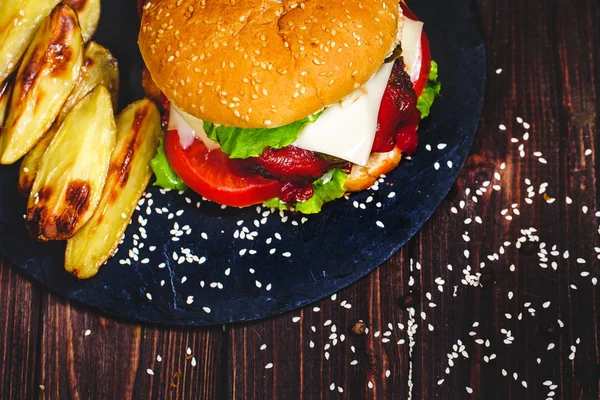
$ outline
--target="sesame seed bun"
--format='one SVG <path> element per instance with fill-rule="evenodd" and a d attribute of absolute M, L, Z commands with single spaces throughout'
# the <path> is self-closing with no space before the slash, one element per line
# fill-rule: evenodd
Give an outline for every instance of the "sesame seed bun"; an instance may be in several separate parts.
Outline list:
<path fill-rule="evenodd" d="M 290 0 L 149 0 L 144 9 L 139 39 L 141 53 L 154 81 L 167 98 L 186 112 L 205 121 L 244 128 L 277 127 L 304 118 L 337 101 L 367 81 L 381 66 L 395 46 L 400 16 L 397 2 L 385 0 L 352 0 L 325 2 L 318 0 L 305 0 L 301 2 Z"/>
<path fill-rule="evenodd" d="M 354 164 L 353 163 L 351 171 L 345 184 L 345 189 L 349 192 L 359 192 L 367 189 L 373 185 L 382 175 L 387 174 L 396 168 L 401 160 L 402 156 L 401 150 L 396 146 L 394 149 L 389 152 L 383 153 L 372 153 L 366 166 L 362 166 Z"/>

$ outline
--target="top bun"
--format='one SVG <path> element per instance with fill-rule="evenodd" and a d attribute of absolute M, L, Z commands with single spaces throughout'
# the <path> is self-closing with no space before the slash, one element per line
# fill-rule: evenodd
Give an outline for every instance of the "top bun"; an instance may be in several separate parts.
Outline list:
<path fill-rule="evenodd" d="M 385 0 L 345 0 L 339 1 L 305 0 L 301 2 L 289 0 L 148 0 L 144 9 L 139 39 L 141 53 L 153 79 L 169 100 L 188 113 L 209 122 L 243 128 L 276 127 L 304 118 L 337 101 L 367 81 L 379 68 L 395 46 L 400 18 L 398 2 Z"/>

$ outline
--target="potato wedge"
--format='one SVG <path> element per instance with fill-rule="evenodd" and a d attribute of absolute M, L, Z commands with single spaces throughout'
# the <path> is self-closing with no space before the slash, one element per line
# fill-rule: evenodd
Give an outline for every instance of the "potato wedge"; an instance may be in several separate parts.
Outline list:
<path fill-rule="evenodd" d="M 96 31 L 100 17 L 101 11 L 101 0 L 63 0 L 63 3 L 73 8 L 78 14 L 84 42 L 88 42 Z"/>
<path fill-rule="evenodd" d="M 70 93 L 73 89 L 83 61 L 83 44 L 76 14 L 69 6 L 58 4 L 42 24 L 26 52 L 16 77 L 8 113 L 0 138 L 0 164 L 12 164 L 28 152 L 50 127 Z"/>
<path fill-rule="evenodd" d="M 5 81 L 8 77 L 18 66 L 19 62 L 43 20 L 59 2 L 61 0 L 0 0 L 0 82 Z"/>
<path fill-rule="evenodd" d="M 129 223 L 136 206 L 148 183 L 152 174 L 149 164 L 156 153 L 161 124 L 158 108 L 147 98 L 134 103 L 124 110 L 117 120 L 117 143 L 111 158 L 109 172 L 100 203 L 93 216 L 75 236 L 67 241 L 65 257 L 65 269 L 79 279 L 86 279 L 96 275 L 99 269 L 114 253 Z"/>
<path fill-rule="evenodd" d="M 80 74 L 75 87 L 61 110 L 59 117 L 63 118 L 76 103 L 99 84 L 105 86 L 109 91 L 115 112 L 118 108 L 119 92 L 119 87 L 120 83 L 118 62 L 110 52 L 110 51 L 97 43 L 93 41 L 87 44 L 84 53 L 83 63 Z"/>
<path fill-rule="evenodd" d="M 27 227 L 32 235 L 42 241 L 53 240 L 64 240 L 73 236 L 92 216 L 100 200 L 108 172 L 111 154 L 115 146 L 116 126 L 109 91 L 102 86 L 98 86 L 81 100 L 67 117 L 41 159 L 39 170 L 34 182 L 28 203 L 27 218 Z"/>
<path fill-rule="evenodd" d="M 10 80 L 6 80 L 3 84 L 0 84 L 0 129 L 2 128 L 4 121 L 6 113 L 8 102 L 10 95 L 12 86 Z"/>
<path fill-rule="evenodd" d="M 29 193 L 37 172 L 40 160 L 67 115 L 78 102 L 97 85 L 104 85 L 110 91 L 114 112 L 118 106 L 119 78 L 119 71 L 117 61 L 108 50 L 95 42 L 90 42 L 87 46 L 84 53 L 84 59 L 80 74 L 75 87 L 64 104 L 51 128 L 26 155 L 21 164 L 18 187 L 21 192 L 25 194 Z"/>
<path fill-rule="evenodd" d="M 18 185 L 18 189 L 23 195 L 28 195 L 30 191 L 38 171 L 39 165 L 42 157 L 54 138 L 61 125 L 54 124 L 51 128 L 36 144 L 26 155 L 23 159 L 20 166 Z"/>

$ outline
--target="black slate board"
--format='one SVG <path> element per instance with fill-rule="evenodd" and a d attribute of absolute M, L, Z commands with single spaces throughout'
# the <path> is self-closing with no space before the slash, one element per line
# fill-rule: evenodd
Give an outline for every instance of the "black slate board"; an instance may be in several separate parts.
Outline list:
<path fill-rule="evenodd" d="M 485 76 L 485 51 L 471 6 L 462 0 L 430 0 L 409 3 L 414 12 L 424 21 L 434 58 L 440 66 L 440 79 L 443 83 L 443 96 L 434 104 L 431 117 L 421 124 L 419 152 L 412 160 L 403 162 L 376 191 L 361 193 L 327 206 L 321 214 L 308 217 L 303 224 L 302 216 L 289 215 L 285 224 L 277 214 L 269 216 L 264 226 L 256 209 L 224 209 L 202 200 L 194 194 L 161 193 L 155 187 L 148 190 L 153 202 L 151 215 L 146 215 L 149 198 L 135 215 L 119 252 L 92 280 L 79 282 L 62 269 L 64 245 L 60 243 L 41 244 L 29 239 L 22 217 L 27 202 L 16 190 L 18 166 L 0 167 L 0 252 L 26 274 L 55 292 L 94 307 L 106 313 L 132 320 L 172 325 L 205 325 L 252 320 L 280 313 L 314 302 L 356 281 L 386 260 L 412 237 L 432 214 L 450 189 L 467 155 L 474 136 L 482 107 Z M 121 105 L 140 98 L 141 59 L 136 44 L 138 22 L 134 1 L 103 0 L 103 13 L 96 40 L 111 49 L 120 62 L 122 78 Z M 146 246 L 139 251 L 139 261 L 147 258 L 148 263 L 122 264 L 145 218 L 147 239 L 140 239 Z M 181 248 L 187 248 L 199 258 L 206 257 L 204 264 L 178 264 L 172 254 L 182 255 Z M 170 232 L 176 221 L 181 229 L 188 224 L 192 232 L 173 243 Z M 254 240 L 234 239 L 234 232 L 243 228 L 259 233 Z M 157 214 L 155 210 L 164 206 L 174 212 L 184 210 L 182 215 Z M 366 205 L 364 209 L 354 207 L 355 202 Z M 441 151 L 437 147 L 441 142 L 447 145 Z M 149 252 L 149 246 L 157 246 L 154 252 Z M 247 249 L 246 255 L 240 256 L 241 249 Z M 392 190 L 398 195 L 389 198 Z M 375 224 L 383 221 L 383 228 Z"/>

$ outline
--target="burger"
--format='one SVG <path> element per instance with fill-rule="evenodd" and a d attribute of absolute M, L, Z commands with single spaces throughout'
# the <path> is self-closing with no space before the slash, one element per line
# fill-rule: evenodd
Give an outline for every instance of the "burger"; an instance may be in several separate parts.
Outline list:
<path fill-rule="evenodd" d="M 144 85 L 150 96 L 163 99 L 166 132 L 152 166 L 156 175 L 156 184 L 168 189 L 190 188 L 208 200 L 227 206 L 243 207 L 258 204 L 305 213 L 318 213 L 325 203 L 372 186 L 380 177 L 396 168 L 403 155 L 413 155 L 417 146 L 417 127 L 440 91 L 436 64 L 432 60 L 423 25 L 405 4 L 387 0 L 353 0 L 326 2 L 311 0 L 149 0 L 143 5 L 139 45 L 147 69 Z"/>

